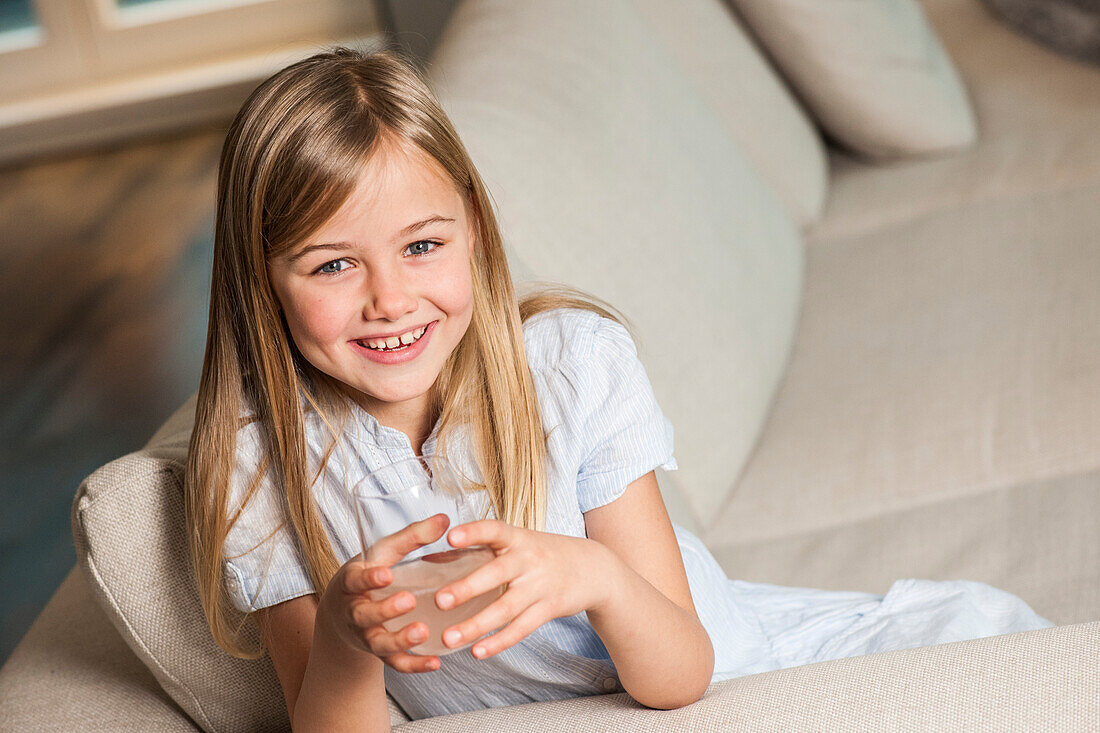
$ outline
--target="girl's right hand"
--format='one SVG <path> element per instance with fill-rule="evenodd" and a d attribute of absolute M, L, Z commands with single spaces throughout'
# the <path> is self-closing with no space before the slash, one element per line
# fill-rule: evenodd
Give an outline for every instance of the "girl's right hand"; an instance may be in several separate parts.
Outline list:
<path fill-rule="evenodd" d="M 357 556 L 343 565 L 328 584 L 318 606 L 318 621 L 324 620 L 337 636 L 350 646 L 373 654 L 395 670 L 406 673 L 435 671 L 440 665 L 439 657 L 410 654 L 407 650 L 427 639 L 428 626 L 421 622 L 410 623 L 395 632 L 388 631 L 382 623 L 410 612 L 416 605 L 416 598 L 406 590 L 375 601 L 368 596 L 369 591 L 384 588 L 394 581 L 391 567 L 411 551 L 437 540 L 443 535 L 449 524 L 448 516 L 439 514 L 408 526 L 402 530 L 379 541 L 372 547 L 369 560 Z"/>

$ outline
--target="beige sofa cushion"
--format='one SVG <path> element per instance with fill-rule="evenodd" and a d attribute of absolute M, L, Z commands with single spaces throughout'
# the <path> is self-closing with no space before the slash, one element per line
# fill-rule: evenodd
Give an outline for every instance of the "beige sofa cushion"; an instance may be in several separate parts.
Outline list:
<path fill-rule="evenodd" d="M 1100 181 L 1066 190 L 970 203 L 856 236 L 813 243 L 809 248 L 804 310 L 791 363 L 760 442 L 723 514 L 721 524 L 740 541 L 757 541 L 827 528 L 945 500 L 1100 468 L 1100 278 Z"/>
<path fill-rule="evenodd" d="M 976 580 L 1013 593 L 1056 625 L 1100 620 L 1100 557 L 1095 550 L 1100 531 L 1100 470 L 1090 473 L 1047 479 L 987 492 L 948 499 L 835 526 L 753 541 L 742 540 L 728 524 L 734 513 L 724 514 L 725 523 L 710 529 L 706 540 L 729 577 L 788 586 L 885 593 L 896 579 Z"/>
<path fill-rule="evenodd" d="M 282 691 L 269 658 L 242 660 L 229 656 L 213 642 L 200 605 L 187 554 L 182 491 L 183 464 L 196 406 L 193 397 L 158 431 L 145 450 L 111 462 L 88 477 L 79 488 L 73 507 L 73 531 L 78 561 L 99 604 L 124 640 L 171 698 L 205 731 L 268 730 L 289 728 Z M 396 723 L 407 719 L 391 699 L 391 720 Z M 258 638 L 254 623 L 247 625 L 253 642 Z"/>
<path fill-rule="evenodd" d="M 569 283 L 609 300 L 637 325 L 638 349 L 663 410 L 675 427 L 675 453 L 681 469 L 659 478 L 676 519 L 683 522 L 682 508 L 696 519 L 709 516 L 724 499 L 755 442 L 787 358 L 801 294 L 802 244 L 798 227 L 739 150 L 726 125 L 670 56 L 646 19 L 628 2 L 477 0 L 459 5 L 431 65 L 435 87 L 497 202 L 509 258 L 519 259 L 538 279 Z"/>
<path fill-rule="evenodd" d="M 729 0 L 742 14 L 826 133 L 848 148 L 863 155 L 885 159 L 942 152 L 973 144 L 976 134 L 975 120 L 966 93 L 950 60 L 915 0 Z"/>

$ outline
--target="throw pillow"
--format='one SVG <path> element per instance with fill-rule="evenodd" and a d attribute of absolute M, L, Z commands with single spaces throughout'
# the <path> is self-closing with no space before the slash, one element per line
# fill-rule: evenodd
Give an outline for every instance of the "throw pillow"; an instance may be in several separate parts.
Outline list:
<path fill-rule="evenodd" d="M 937 153 L 971 145 L 976 137 L 976 125 L 967 94 L 946 52 L 915 0 L 729 0 L 741 14 L 826 133 L 838 143 L 856 153 L 880 159 Z"/>
<path fill-rule="evenodd" d="M 195 410 L 194 396 L 157 433 L 144 449 L 111 462 L 88 477 L 79 489 L 73 507 L 73 533 L 79 563 L 100 604 L 124 640 L 172 698 L 203 731 L 262 730 L 290 730 L 282 690 L 269 657 L 248 661 L 230 656 L 214 643 L 203 613 L 188 559 L 182 492 L 183 466 Z M 391 722 L 395 725 L 408 719 L 389 697 Z M 254 625 L 250 622 L 251 643 L 259 639 Z"/>

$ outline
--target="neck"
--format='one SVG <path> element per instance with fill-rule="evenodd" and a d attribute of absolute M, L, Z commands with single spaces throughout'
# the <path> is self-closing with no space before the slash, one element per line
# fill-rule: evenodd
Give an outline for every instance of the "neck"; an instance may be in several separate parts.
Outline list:
<path fill-rule="evenodd" d="M 432 413 L 427 395 L 416 400 L 397 404 L 381 403 L 368 403 L 363 400 L 357 400 L 361 406 L 375 418 L 381 425 L 398 430 L 406 435 L 415 453 L 421 456 L 424 443 L 430 435 L 438 416 Z"/>

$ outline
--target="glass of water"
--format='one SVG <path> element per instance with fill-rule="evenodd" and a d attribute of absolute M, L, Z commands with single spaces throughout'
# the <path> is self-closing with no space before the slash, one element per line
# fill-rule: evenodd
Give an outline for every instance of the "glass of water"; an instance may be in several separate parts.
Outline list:
<path fill-rule="evenodd" d="M 352 488 L 351 494 L 361 538 L 364 559 L 369 563 L 378 560 L 377 543 L 415 522 L 443 513 L 450 519 L 447 531 L 455 526 L 484 518 L 488 502 L 484 491 L 470 491 L 474 482 L 441 456 L 427 455 L 407 458 L 371 471 Z M 469 647 L 475 640 L 455 649 L 444 646 L 441 637 L 443 630 L 480 612 L 501 594 L 502 586 L 445 611 L 436 606 L 433 595 L 447 583 L 464 577 L 494 558 L 493 550 L 484 546 L 452 548 L 445 533 L 438 540 L 411 552 L 391 568 L 394 580 L 389 586 L 367 592 L 375 602 L 401 591 L 409 591 L 417 601 L 414 609 L 382 624 L 388 631 L 395 632 L 414 622 L 424 622 L 429 630 L 428 640 L 409 649 L 413 653 L 440 656 Z"/>

